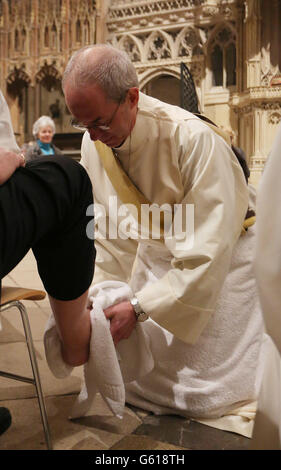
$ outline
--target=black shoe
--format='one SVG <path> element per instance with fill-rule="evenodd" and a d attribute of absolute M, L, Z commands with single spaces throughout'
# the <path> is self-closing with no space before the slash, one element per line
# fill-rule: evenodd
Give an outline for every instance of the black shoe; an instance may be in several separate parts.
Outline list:
<path fill-rule="evenodd" d="M 11 415 L 8 409 L 4 407 L 0 407 L 0 435 L 3 433 L 10 427 L 11 423 L 12 420 Z"/>

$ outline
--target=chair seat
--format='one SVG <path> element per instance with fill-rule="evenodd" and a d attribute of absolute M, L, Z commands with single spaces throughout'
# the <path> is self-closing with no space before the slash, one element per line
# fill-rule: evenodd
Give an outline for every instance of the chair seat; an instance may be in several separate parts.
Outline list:
<path fill-rule="evenodd" d="M 12 301 L 23 300 L 34 300 L 32 301 L 40 300 L 44 299 L 46 297 L 46 293 L 44 291 L 40 290 L 32 289 L 17 287 L 4 287 L 6 286 L 2 287 L 1 296 L 1 305 L 3 305 L 7 303 Z"/>

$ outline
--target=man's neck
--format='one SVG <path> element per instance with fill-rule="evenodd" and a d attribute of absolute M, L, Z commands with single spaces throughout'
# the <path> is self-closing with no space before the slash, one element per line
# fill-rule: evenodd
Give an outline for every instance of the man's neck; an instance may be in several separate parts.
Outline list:
<path fill-rule="evenodd" d="M 133 130 L 134 126 L 135 127 L 137 116 L 138 110 L 138 106 L 135 111 L 134 115 L 131 122 L 130 133 L 131 134 Z"/>
<path fill-rule="evenodd" d="M 122 141 L 118 146 L 112 148 L 116 149 L 120 148 L 124 143 L 126 139 Z"/>

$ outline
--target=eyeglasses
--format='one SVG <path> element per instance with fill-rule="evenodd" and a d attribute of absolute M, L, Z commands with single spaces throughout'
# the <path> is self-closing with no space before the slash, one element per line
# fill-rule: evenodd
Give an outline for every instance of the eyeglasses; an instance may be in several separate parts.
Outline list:
<path fill-rule="evenodd" d="M 119 100 L 118 104 L 109 122 L 105 124 L 99 124 L 101 125 L 95 124 L 91 124 L 86 126 L 86 125 L 78 121 L 74 118 L 71 119 L 70 122 L 73 127 L 82 131 L 96 130 L 107 131 L 111 129 L 111 125 L 114 119 L 123 100 L 121 100 L 123 99 Z"/>

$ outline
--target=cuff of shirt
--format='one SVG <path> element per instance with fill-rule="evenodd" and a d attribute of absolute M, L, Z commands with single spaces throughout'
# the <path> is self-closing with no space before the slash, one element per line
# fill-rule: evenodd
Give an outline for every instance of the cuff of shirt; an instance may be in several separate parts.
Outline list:
<path fill-rule="evenodd" d="M 201 308 L 185 304 L 177 299 L 173 294 L 167 281 L 163 279 L 150 284 L 135 294 L 142 309 L 149 315 L 151 319 L 183 341 L 190 344 L 194 344 L 197 340 L 215 310 Z"/>

